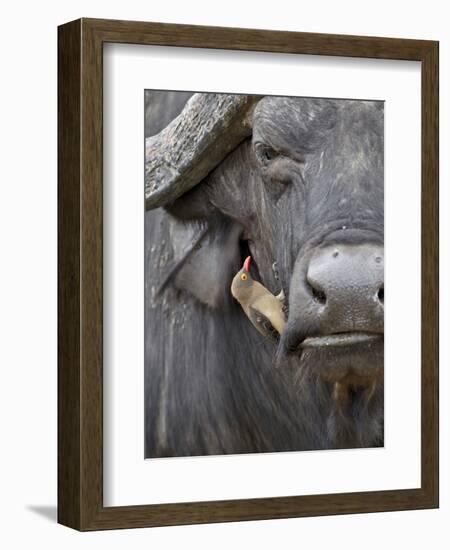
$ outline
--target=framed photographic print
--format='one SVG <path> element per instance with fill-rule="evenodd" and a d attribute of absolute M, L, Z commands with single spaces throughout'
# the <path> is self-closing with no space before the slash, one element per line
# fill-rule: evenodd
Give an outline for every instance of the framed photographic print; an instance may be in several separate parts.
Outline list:
<path fill-rule="evenodd" d="M 428 41 L 83 19 L 59 27 L 59 167 L 59 254 L 58 521 L 79 531 L 429 508 L 438 507 L 438 42 Z"/>

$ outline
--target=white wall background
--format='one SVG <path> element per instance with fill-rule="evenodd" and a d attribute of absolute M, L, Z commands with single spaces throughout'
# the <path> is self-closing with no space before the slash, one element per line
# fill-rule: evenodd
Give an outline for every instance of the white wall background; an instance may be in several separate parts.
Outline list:
<path fill-rule="evenodd" d="M 389 1 L 327 0 L 315 2 L 279 0 L 275 2 L 231 0 L 207 3 L 203 0 L 166 0 L 162 2 L 79 0 L 70 4 L 44 1 L 7 3 L 2 12 L 0 110 L 1 145 L 0 182 L 0 363 L 3 377 L 0 389 L 0 544 L 6 548 L 44 547 L 48 548 L 133 548 L 245 548 L 302 547 L 348 549 L 358 548 L 373 549 L 401 547 L 411 549 L 428 547 L 438 550 L 448 548 L 450 537 L 450 378 L 448 370 L 450 355 L 450 294 L 447 282 L 450 278 L 450 202 L 449 175 L 450 123 L 448 100 L 450 93 L 450 38 L 446 2 Z M 337 33 L 433 39 L 441 41 L 441 428 L 441 510 L 331 517 L 81 534 L 56 525 L 56 148 L 56 26 L 80 16 Z"/>

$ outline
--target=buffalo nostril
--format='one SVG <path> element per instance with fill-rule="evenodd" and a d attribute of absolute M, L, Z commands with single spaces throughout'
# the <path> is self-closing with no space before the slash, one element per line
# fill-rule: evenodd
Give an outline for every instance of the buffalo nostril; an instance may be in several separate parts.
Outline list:
<path fill-rule="evenodd" d="M 325 292 L 321 289 L 315 287 L 310 284 L 311 292 L 313 297 L 315 301 L 322 305 L 326 304 L 326 296 Z"/>
<path fill-rule="evenodd" d="M 309 291 L 311 295 L 315 302 L 321 305 L 325 305 L 327 300 L 326 294 L 321 284 L 317 281 L 315 277 L 311 277 L 311 274 L 308 272 L 306 279 L 306 284 Z"/>
<path fill-rule="evenodd" d="M 381 287 L 378 292 L 377 296 L 379 300 L 383 305 L 384 303 L 384 287 Z"/>

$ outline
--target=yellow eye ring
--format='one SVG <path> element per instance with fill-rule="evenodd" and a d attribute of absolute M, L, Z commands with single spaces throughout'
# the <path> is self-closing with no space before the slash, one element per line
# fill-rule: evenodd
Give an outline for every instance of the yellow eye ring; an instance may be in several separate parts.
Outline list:
<path fill-rule="evenodd" d="M 248 277 L 246 273 L 241 274 L 241 277 L 240 277 L 242 281 L 248 280 L 247 279 Z"/>

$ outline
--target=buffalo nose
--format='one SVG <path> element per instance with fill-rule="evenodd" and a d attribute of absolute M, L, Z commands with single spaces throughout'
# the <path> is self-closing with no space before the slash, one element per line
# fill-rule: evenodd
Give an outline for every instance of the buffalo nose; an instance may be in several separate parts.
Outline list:
<path fill-rule="evenodd" d="M 328 245 L 315 251 L 310 260 L 306 276 L 309 287 L 322 321 L 333 332 L 340 332 L 350 330 L 364 330 L 378 332 L 382 332 L 384 324 L 384 250 L 382 246 L 371 244 L 343 245 Z"/>

